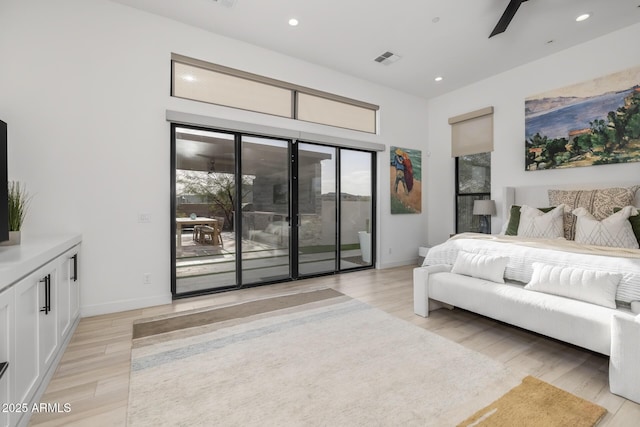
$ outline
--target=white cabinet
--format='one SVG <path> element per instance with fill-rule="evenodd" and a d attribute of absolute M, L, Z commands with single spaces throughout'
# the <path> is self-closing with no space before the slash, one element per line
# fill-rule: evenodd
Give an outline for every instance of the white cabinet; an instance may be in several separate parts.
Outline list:
<path fill-rule="evenodd" d="M 56 265 L 53 261 L 23 279 L 14 286 L 15 292 L 15 334 L 16 340 L 15 353 L 15 398 L 14 402 L 29 402 L 39 386 L 41 377 L 51 365 L 58 349 L 59 337 L 56 319 L 57 308 L 56 289 Z"/>
<path fill-rule="evenodd" d="M 70 272 L 69 285 L 70 289 L 69 293 L 70 315 L 71 319 L 78 319 L 80 315 L 80 283 L 78 269 L 79 271 L 79 246 L 67 253 L 67 263 L 69 264 Z"/>
<path fill-rule="evenodd" d="M 29 408 L 39 400 L 47 385 L 79 319 L 79 284 L 77 277 L 80 236 L 72 236 L 61 240 L 51 240 L 24 242 L 20 248 L 0 249 L 0 363 L 9 362 L 8 368 L 0 379 L 0 402 L 27 405 L 22 407 Z M 30 417 L 30 411 L 0 412 L 0 427 L 8 426 L 27 425 Z"/>
<path fill-rule="evenodd" d="M 13 381 L 14 376 L 13 373 L 15 367 L 13 363 L 14 359 L 13 355 L 14 347 L 14 327 L 13 323 L 14 317 L 13 311 L 14 305 L 14 288 L 9 289 L 0 293 L 0 363 L 6 363 L 9 365 L 0 365 L 4 370 L 0 379 L 0 403 L 6 402 L 9 403 L 12 395 Z M 0 411 L 0 427 L 6 427 L 12 425 L 12 415 L 7 411 Z"/>
<path fill-rule="evenodd" d="M 58 325 L 56 316 L 60 313 L 58 305 L 57 290 L 57 263 L 49 263 L 40 273 L 39 283 L 39 287 L 38 337 L 40 371 L 45 372 L 52 363 L 57 351 L 60 336 L 58 332 Z"/>
<path fill-rule="evenodd" d="M 59 336 L 66 336 L 72 324 L 73 320 L 78 318 L 80 307 L 80 284 L 78 278 L 78 249 L 74 248 L 63 255 L 59 259 L 59 264 L 57 270 L 57 305 L 56 303 Z"/>
<path fill-rule="evenodd" d="M 39 296 L 41 285 L 39 281 L 39 272 L 31 274 L 14 286 L 15 294 L 15 342 L 16 340 L 14 367 L 15 379 L 13 399 L 9 402 L 16 403 L 29 402 L 37 387 L 40 373 L 39 341 L 38 337 L 39 313 Z"/>
<path fill-rule="evenodd" d="M 69 262 L 65 254 L 60 257 L 57 269 L 56 295 L 57 299 L 55 307 L 56 309 L 57 327 L 60 336 L 64 336 L 68 331 L 71 324 L 70 295 L 70 279 Z"/>

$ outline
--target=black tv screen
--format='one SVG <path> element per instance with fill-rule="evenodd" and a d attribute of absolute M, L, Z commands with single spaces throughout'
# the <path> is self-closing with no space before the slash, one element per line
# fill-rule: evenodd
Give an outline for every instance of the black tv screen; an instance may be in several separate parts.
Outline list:
<path fill-rule="evenodd" d="M 0 241 L 5 241 L 9 239 L 8 201 L 8 164 L 7 141 L 7 125 L 4 121 L 0 120 Z"/>

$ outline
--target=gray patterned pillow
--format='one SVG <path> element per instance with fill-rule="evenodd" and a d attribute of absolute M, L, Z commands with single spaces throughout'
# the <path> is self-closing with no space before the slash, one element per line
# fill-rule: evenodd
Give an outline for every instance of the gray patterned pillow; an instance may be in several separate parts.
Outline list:
<path fill-rule="evenodd" d="M 557 206 L 561 204 L 565 204 L 564 221 L 564 230 L 565 238 L 573 241 L 575 237 L 576 217 L 572 214 L 572 210 L 582 207 L 586 208 L 598 221 L 606 218 L 613 214 L 613 208 L 616 207 L 632 205 L 636 191 L 640 188 L 640 186 L 634 186 L 625 188 L 619 187 L 591 190 L 548 190 L 549 203 L 553 206 Z"/>

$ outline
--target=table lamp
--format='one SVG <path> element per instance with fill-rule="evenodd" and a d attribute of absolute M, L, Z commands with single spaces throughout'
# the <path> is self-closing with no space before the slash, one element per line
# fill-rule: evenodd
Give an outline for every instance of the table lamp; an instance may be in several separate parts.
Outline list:
<path fill-rule="evenodd" d="M 489 217 L 496 214 L 496 206 L 494 200 L 486 200 L 474 200 L 473 215 L 480 215 L 480 232 L 486 234 L 490 234 L 490 221 Z"/>

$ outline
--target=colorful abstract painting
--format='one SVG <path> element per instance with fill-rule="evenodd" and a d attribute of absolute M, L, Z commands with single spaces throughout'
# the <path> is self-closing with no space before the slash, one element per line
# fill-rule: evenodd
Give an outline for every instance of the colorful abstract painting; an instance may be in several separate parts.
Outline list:
<path fill-rule="evenodd" d="M 533 96 L 525 100 L 525 162 L 527 171 L 633 162 L 640 162 L 640 66 L 585 82 Z"/>
<path fill-rule="evenodd" d="M 421 165 L 421 150 L 409 149 L 391 146 L 390 153 L 390 181 L 391 203 L 391 214 L 421 213 L 422 202 L 421 197 L 421 178 L 422 174 Z"/>

